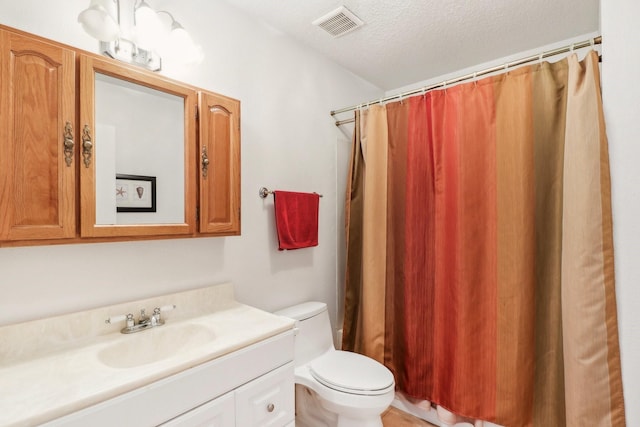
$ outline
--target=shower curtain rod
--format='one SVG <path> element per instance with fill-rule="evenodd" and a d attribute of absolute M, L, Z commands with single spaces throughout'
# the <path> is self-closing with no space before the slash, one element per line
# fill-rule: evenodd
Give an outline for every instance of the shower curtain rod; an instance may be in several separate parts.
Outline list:
<path fill-rule="evenodd" d="M 510 62 L 458 77 L 438 83 L 383 98 L 336 110 L 330 112 L 331 116 L 346 112 L 351 111 L 377 103 L 384 103 L 396 99 L 401 99 L 416 94 L 423 93 L 467 80 L 471 80 L 484 75 L 522 65 L 549 57 L 573 51 L 573 50 L 587 47 L 602 43 L 602 36 L 598 36 L 588 40 L 576 43 L 552 50 L 544 52 L 538 55 L 534 55 Z M 352 118 L 351 119 L 339 120 L 335 122 L 336 126 L 356 121 Z"/>

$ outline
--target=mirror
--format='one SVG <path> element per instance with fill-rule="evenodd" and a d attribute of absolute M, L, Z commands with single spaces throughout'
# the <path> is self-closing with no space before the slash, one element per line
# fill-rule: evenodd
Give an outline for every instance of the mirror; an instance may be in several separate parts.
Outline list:
<path fill-rule="evenodd" d="M 95 73 L 95 148 L 96 224 L 177 224 L 185 222 L 184 197 L 185 184 L 184 131 L 184 99 L 178 96 L 99 73 Z"/>

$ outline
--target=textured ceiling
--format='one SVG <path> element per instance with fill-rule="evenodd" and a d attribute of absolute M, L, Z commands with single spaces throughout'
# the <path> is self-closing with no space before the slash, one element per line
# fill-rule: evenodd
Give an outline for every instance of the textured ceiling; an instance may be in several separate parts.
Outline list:
<path fill-rule="evenodd" d="M 230 4 L 257 17 L 309 47 L 323 54 L 358 75 L 385 90 L 390 90 L 520 52 L 599 30 L 599 0 L 314 0 L 225 0 Z M 336 39 L 310 23 L 341 5 L 345 6 L 366 23 L 364 27 Z"/>

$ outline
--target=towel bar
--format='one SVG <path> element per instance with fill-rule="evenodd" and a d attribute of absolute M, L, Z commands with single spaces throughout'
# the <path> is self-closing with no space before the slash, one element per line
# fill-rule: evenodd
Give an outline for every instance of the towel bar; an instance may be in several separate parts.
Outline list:
<path fill-rule="evenodd" d="M 270 194 L 273 194 L 273 191 L 271 191 L 265 187 L 261 187 L 259 190 L 259 196 L 264 199 L 265 198 Z M 323 197 L 323 195 L 321 194 L 316 193 L 314 194 L 318 194 L 319 197 Z"/>

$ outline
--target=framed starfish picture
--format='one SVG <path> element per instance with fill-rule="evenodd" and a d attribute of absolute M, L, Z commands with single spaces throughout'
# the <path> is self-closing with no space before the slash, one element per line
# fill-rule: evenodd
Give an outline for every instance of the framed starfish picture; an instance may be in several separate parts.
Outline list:
<path fill-rule="evenodd" d="M 116 174 L 115 193 L 116 191 L 116 206 L 117 212 L 156 212 L 156 177 L 135 175 L 120 174 Z"/>

